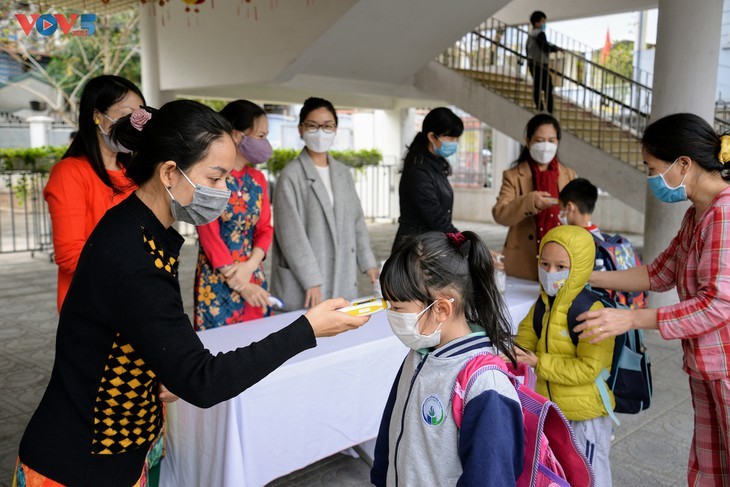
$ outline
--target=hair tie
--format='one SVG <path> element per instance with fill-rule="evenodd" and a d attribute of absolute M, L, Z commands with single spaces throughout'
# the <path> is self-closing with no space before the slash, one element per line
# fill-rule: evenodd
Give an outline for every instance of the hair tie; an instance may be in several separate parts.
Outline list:
<path fill-rule="evenodd" d="M 730 135 L 724 135 L 720 137 L 721 147 L 718 156 L 719 161 L 723 164 L 727 164 L 730 160 Z"/>
<path fill-rule="evenodd" d="M 450 241 L 465 257 L 468 256 L 469 252 L 471 248 L 471 243 L 460 231 L 455 233 L 447 233 L 445 234 Z"/>
<path fill-rule="evenodd" d="M 138 131 L 142 131 L 147 122 L 152 118 L 152 114 L 145 107 L 141 107 L 134 110 L 130 117 L 130 122 L 133 127 Z"/>
<path fill-rule="evenodd" d="M 454 233 L 446 233 L 446 235 L 449 239 L 457 248 L 464 244 L 465 241 L 466 243 L 466 238 L 461 232 L 458 232 Z"/>

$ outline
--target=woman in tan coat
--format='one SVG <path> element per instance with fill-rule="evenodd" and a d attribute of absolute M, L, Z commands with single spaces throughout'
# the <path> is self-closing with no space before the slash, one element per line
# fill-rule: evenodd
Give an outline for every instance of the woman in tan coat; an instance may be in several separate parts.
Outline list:
<path fill-rule="evenodd" d="M 576 178 L 576 172 L 560 163 L 556 154 L 561 134 L 560 125 L 555 118 L 547 114 L 538 114 L 529 121 L 526 128 L 526 144 L 515 166 L 504 172 L 502 186 L 496 203 L 492 210 L 493 216 L 497 223 L 510 227 L 503 250 L 506 271 L 509 276 L 538 281 L 537 256 L 540 241 L 547 232 L 559 224 L 558 215 L 558 193 L 567 183 Z"/>

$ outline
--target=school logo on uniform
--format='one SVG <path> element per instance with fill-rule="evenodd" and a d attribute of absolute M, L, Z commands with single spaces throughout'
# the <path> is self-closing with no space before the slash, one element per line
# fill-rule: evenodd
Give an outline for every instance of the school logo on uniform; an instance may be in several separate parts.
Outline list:
<path fill-rule="evenodd" d="M 429 396 L 423 402 L 421 410 L 423 419 L 426 424 L 433 426 L 439 426 L 443 421 L 445 416 L 443 405 L 437 396 Z"/>

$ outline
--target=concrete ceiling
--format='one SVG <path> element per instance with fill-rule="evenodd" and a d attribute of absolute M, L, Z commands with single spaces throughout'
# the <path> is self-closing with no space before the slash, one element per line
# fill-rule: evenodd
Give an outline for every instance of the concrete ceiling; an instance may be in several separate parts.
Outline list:
<path fill-rule="evenodd" d="M 552 22 L 614 14 L 656 8 L 659 0 L 613 0 L 609 1 L 601 0 L 512 0 L 496 13 L 494 17 L 510 25 L 528 24 L 530 13 L 536 10 L 540 10 L 546 13 L 548 20 Z"/>
<path fill-rule="evenodd" d="M 366 102 L 383 108 L 393 107 L 398 98 L 431 99 L 413 88 L 409 78 L 481 21 L 491 16 L 509 0 L 460 0 L 458 8 L 453 8 L 453 3 L 436 0 L 314 0 L 300 2 L 271 0 L 264 2 L 252 0 L 261 7 L 254 20 L 250 7 L 239 8 L 238 3 L 217 1 L 214 8 L 201 4 L 199 15 L 187 13 L 180 6 L 170 3 L 156 14 L 165 16 L 165 26 L 159 17 L 155 22 L 159 56 L 160 84 L 162 89 L 195 96 L 246 97 L 282 101 L 301 101 L 303 96 L 317 93 L 323 96 L 349 98 L 349 105 L 357 107 Z"/>

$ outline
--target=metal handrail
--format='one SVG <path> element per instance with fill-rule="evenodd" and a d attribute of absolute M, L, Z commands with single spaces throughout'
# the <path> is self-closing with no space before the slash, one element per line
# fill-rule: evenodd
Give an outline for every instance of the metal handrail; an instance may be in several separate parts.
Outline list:
<path fill-rule="evenodd" d="M 438 57 L 437 61 L 450 68 L 479 79 L 492 90 L 524 108 L 534 110 L 550 108 L 551 100 L 547 93 L 554 92 L 554 113 L 566 130 L 617 158 L 642 170 L 641 158 L 636 142 L 648 123 L 652 92 L 651 87 L 605 67 L 582 55 L 568 50 L 560 50 L 556 56 L 535 61 L 529 60 L 525 50 L 529 34 L 526 30 L 505 24 L 496 19 L 487 19 Z M 550 84 L 554 84 L 554 90 L 538 89 Z M 481 73 L 488 76 L 476 76 L 471 73 Z"/>
<path fill-rule="evenodd" d="M 545 33 L 550 43 L 555 45 L 566 51 L 585 53 L 593 53 L 598 50 L 584 43 L 552 29 L 546 29 Z M 632 80 L 647 86 L 651 87 L 653 83 L 653 73 L 639 68 L 633 65 L 624 64 L 625 67 L 630 67 L 634 75 Z M 511 25 L 509 26 L 529 33 L 529 25 L 524 23 Z M 641 79 L 647 80 L 647 82 L 640 82 Z"/>
<path fill-rule="evenodd" d="M 557 71 L 554 67 L 550 66 L 549 69 L 552 74 L 558 75 L 565 79 L 572 81 L 588 90 L 592 92 L 606 97 L 610 100 L 620 104 L 624 102 L 615 99 L 587 85 L 581 81 L 573 78 L 561 72 Z M 634 83 L 638 86 L 644 89 L 651 90 L 651 88 L 640 83 L 634 81 L 629 78 L 617 73 L 610 71 L 618 78 L 623 81 Z M 529 62 L 528 58 L 521 53 L 499 43 L 495 43 L 496 45 L 513 54 L 520 57 L 524 60 Z M 598 69 L 606 69 L 598 64 L 584 58 L 586 64 L 590 65 Z M 485 36 L 473 30 L 472 33 L 486 40 L 492 41 Z M 570 51 L 562 51 L 566 53 Z"/>

